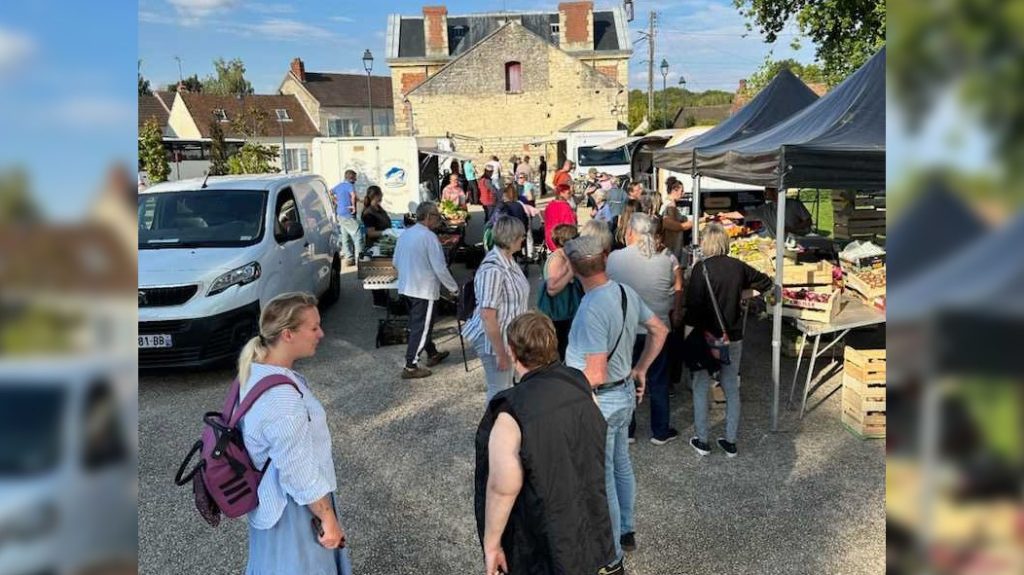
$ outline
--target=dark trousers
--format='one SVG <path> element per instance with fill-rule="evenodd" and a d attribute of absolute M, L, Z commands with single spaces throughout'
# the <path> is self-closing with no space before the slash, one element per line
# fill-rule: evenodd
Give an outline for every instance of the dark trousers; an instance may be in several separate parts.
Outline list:
<path fill-rule="evenodd" d="M 668 437 L 670 425 L 670 405 L 667 372 L 667 355 L 668 347 L 666 344 L 658 354 L 646 373 L 646 394 L 649 400 L 651 414 L 650 419 L 652 437 L 663 439 Z M 642 355 L 646 339 L 646 334 L 638 334 L 633 348 L 633 366 L 635 366 Z M 636 425 L 635 411 L 629 427 L 629 435 L 634 437 Z"/>
<path fill-rule="evenodd" d="M 542 196 L 546 195 L 547 191 L 546 178 L 547 170 L 539 170 L 540 186 L 540 195 Z"/>
<path fill-rule="evenodd" d="M 495 203 L 490 205 L 483 205 L 485 217 L 484 221 L 485 225 L 490 221 L 493 212 L 495 208 Z"/>
<path fill-rule="evenodd" d="M 425 350 L 431 356 L 439 353 L 432 339 L 433 324 L 436 318 L 436 301 L 416 298 L 406 296 L 409 308 L 409 337 L 406 355 L 406 367 L 412 367 L 417 365 L 420 353 Z"/>
<path fill-rule="evenodd" d="M 564 362 L 572 323 L 571 319 L 567 320 L 553 321 L 556 332 L 559 358 Z"/>
<path fill-rule="evenodd" d="M 479 204 L 479 189 L 476 180 L 469 180 L 467 185 L 468 195 L 468 203 L 473 204 Z"/>

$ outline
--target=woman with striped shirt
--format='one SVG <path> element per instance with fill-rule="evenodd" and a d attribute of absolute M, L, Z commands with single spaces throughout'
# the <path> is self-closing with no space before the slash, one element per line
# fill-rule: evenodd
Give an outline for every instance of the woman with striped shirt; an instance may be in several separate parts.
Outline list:
<path fill-rule="evenodd" d="M 477 303 L 473 316 L 463 329 L 464 338 L 473 344 L 483 364 L 487 385 L 487 402 L 499 392 L 512 386 L 513 367 L 506 344 L 506 332 L 513 319 L 528 310 L 529 283 L 512 255 L 522 249 L 526 234 L 525 228 L 519 219 L 503 215 L 495 223 L 492 230 L 494 246 L 483 261 L 474 278 L 474 286 Z"/>
<path fill-rule="evenodd" d="M 323 334 L 315 297 L 302 293 L 287 293 L 272 299 L 263 309 L 260 319 L 260 333 L 245 345 L 238 360 L 238 377 L 241 384 L 240 402 L 259 380 L 271 375 L 283 375 L 294 381 L 298 389 L 289 385 L 278 385 L 262 394 L 242 420 L 243 439 L 253 464 L 259 468 L 267 467 L 258 487 L 259 506 L 248 514 L 249 532 L 247 575 L 294 573 L 321 575 L 344 575 L 351 572 L 345 542 L 345 533 L 339 522 L 333 495 L 337 485 L 326 413 L 303 376 L 292 369 L 295 360 L 313 356 Z M 311 526 L 314 516 L 321 521 L 322 535 L 314 535 Z"/>

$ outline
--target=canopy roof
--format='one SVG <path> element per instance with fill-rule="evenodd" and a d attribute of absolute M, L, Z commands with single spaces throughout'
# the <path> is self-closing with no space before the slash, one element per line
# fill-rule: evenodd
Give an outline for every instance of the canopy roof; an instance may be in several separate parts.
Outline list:
<path fill-rule="evenodd" d="M 694 151 L 699 148 L 721 145 L 751 136 L 774 126 L 816 101 L 819 97 L 788 69 L 784 69 L 746 105 L 723 122 L 706 132 L 656 152 L 654 160 L 658 167 L 684 173 L 692 173 Z"/>
<path fill-rule="evenodd" d="M 860 189 L 885 189 L 885 47 L 858 70 L 832 91 L 794 115 L 771 128 L 746 138 L 696 150 L 696 172 L 703 175 L 762 186 L 804 187 Z"/>

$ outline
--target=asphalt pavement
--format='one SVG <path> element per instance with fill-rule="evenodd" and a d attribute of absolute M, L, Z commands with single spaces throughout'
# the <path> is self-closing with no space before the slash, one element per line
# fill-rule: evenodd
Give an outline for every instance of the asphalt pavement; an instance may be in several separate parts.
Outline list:
<path fill-rule="evenodd" d="M 630 448 L 638 484 L 636 525 L 638 549 L 627 557 L 627 572 L 646 575 L 806 573 L 882 574 L 885 564 L 885 458 L 883 442 L 858 440 L 839 424 L 839 376 L 832 377 L 811 397 L 809 414 L 801 421 L 782 404 L 780 431 L 770 432 L 770 322 L 750 318 L 744 345 L 741 392 L 743 404 L 738 457 L 728 460 L 716 446 L 710 457 L 699 458 L 686 442 L 693 429 L 691 392 L 681 383 L 672 399 L 672 421 L 683 437 L 664 446 L 650 445 L 647 402 L 638 408 L 638 442 Z M 375 324 L 383 312 L 375 309 L 351 268 L 344 269 L 342 300 L 322 313 L 325 336 L 315 357 L 297 364 L 329 414 L 339 486 L 337 495 L 356 574 L 372 575 L 481 573 L 483 568 L 473 513 L 474 433 L 484 406 L 483 370 L 469 349 L 469 372 L 465 372 L 453 316 L 440 319 L 434 339 L 451 357 L 424 380 L 400 380 L 405 346 L 374 347 Z M 243 572 L 248 549 L 245 520 L 225 520 L 217 529 L 207 526 L 192 507 L 191 488 L 178 488 L 171 481 L 179 463 L 201 431 L 202 413 L 219 408 L 234 371 L 227 368 L 215 371 L 142 373 L 139 382 L 140 439 L 139 572 L 229 574 Z M 713 436 L 724 429 L 724 404 L 712 404 Z M 784 361 L 784 391 L 788 393 L 793 360 Z M 531 284 L 540 276 L 535 266 L 530 269 Z M 456 279 L 466 272 L 456 265 Z"/>

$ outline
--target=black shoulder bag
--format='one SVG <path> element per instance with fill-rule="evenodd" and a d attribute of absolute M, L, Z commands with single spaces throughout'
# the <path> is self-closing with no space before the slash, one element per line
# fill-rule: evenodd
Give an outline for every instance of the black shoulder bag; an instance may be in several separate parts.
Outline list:
<path fill-rule="evenodd" d="M 718 324 L 722 333 L 721 337 L 715 337 L 710 331 L 704 330 L 704 337 L 709 347 L 711 355 L 722 365 L 730 365 L 729 346 L 730 342 L 718 304 L 717 299 L 710 283 L 709 276 L 709 270 L 706 259 L 702 258 L 703 268 L 703 274 L 708 291 L 708 296 L 711 300 Z"/>

